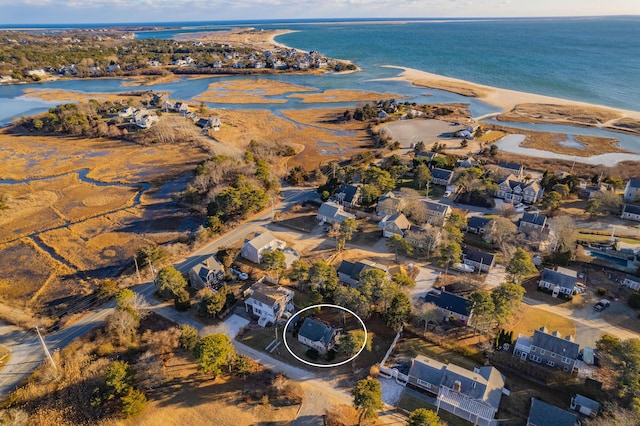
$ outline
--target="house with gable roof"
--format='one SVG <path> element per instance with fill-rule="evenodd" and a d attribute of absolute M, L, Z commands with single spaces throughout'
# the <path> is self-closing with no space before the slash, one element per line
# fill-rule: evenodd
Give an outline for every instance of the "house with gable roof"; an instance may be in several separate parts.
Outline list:
<path fill-rule="evenodd" d="M 360 274 L 368 269 L 374 268 L 379 269 L 388 274 L 388 268 L 383 265 L 364 259 L 356 262 L 351 262 L 347 260 L 343 260 L 338 268 L 337 272 L 339 280 L 352 286 L 358 286 Z"/>
<path fill-rule="evenodd" d="M 404 237 L 406 231 L 410 229 L 412 225 L 405 215 L 401 213 L 397 213 L 391 216 L 386 217 L 377 225 L 383 228 L 383 237 L 389 238 L 395 235 L 402 237 Z"/>
<path fill-rule="evenodd" d="M 495 416 L 499 407 L 502 395 L 508 393 L 505 387 L 505 377 L 495 368 L 491 366 L 486 366 L 469 370 L 450 363 L 446 365 L 423 355 L 419 355 L 411 359 L 407 386 L 437 397 L 438 407 L 477 425 L 486 426 L 496 425 Z"/>
<path fill-rule="evenodd" d="M 571 399 L 570 409 L 577 412 L 581 415 L 589 417 L 595 417 L 601 409 L 601 404 L 596 401 L 579 394 L 575 394 Z"/>
<path fill-rule="evenodd" d="M 450 206 L 440 203 L 426 200 L 422 200 L 423 205 L 426 209 L 427 219 L 427 223 L 438 226 L 442 226 L 447 218 L 451 215 L 452 210 Z"/>
<path fill-rule="evenodd" d="M 623 209 L 622 213 L 620 218 L 624 219 L 636 221 L 640 221 L 640 205 L 625 203 Z"/>
<path fill-rule="evenodd" d="M 438 168 L 431 169 L 431 182 L 436 185 L 440 185 L 445 186 L 449 185 L 452 181 L 453 177 L 453 171 L 451 170 L 442 169 Z"/>
<path fill-rule="evenodd" d="M 532 398 L 530 410 L 526 426 L 578 426 L 578 417 L 574 414 L 560 408 L 544 402 L 536 398 Z"/>
<path fill-rule="evenodd" d="M 334 197 L 337 203 L 350 208 L 354 208 L 359 205 L 360 196 L 361 190 L 361 184 L 344 184 L 335 192 Z"/>
<path fill-rule="evenodd" d="M 630 289 L 635 290 L 639 290 L 640 288 L 640 277 L 633 276 L 628 274 L 622 282 L 622 286 L 624 286 Z"/>
<path fill-rule="evenodd" d="M 508 202 L 518 203 L 522 202 L 531 204 L 535 203 L 541 199 L 544 192 L 542 188 L 536 181 L 528 182 L 524 182 L 520 180 L 513 174 L 510 174 L 498 181 L 498 189 L 495 194 L 496 197 L 503 199 Z"/>
<path fill-rule="evenodd" d="M 630 203 L 640 203 L 640 178 L 630 178 L 626 185 L 623 198 L 625 202 Z"/>
<path fill-rule="evenodd" d="M 190 269 L 189 274 L 190 283 L 191 287 L 198 290 L 204 288 L 214 288 L 224 281 L 224 267 L 214 256 L 210 256 L 200 263 Z"/>
<path fill-rule="evenodd" d="M 479 216 L 473 216 L 468 219 L 466 228 L 466 232 L 477 234 L 481 235 L 486 233 L 491 230 L 491 228 L 494 222 L 493 219 Z"/>
<path fill-rule="evenodd" d="M 258 324 L 263 327 L 269 323 L 274 324 L 283 317 L 284 314 L 293 310 L 292 300 L 294 295 L 293 291 L 280 286 L 276 287 L 268 285 L 262 281 L 260 281 L 251 286 L 250 290 L 251 294 L 245 301 L 245 308 L 247 312 L 258 317 Z"/>
<path fill-rule="evenodd" d="M 283 250 L 287 244 L 283 241 L 279 240 L 268 231 L 266 231 L 245 243 L 241 250 L 241 256 L 246 259 L 256 263 L 260 264 L 262 259 L 262 253 L 266 251 Z"/>
<path fill-rule="evenodd" d="M 424 299 L 425 303 L 432 303 L 442 311 L 445 319 L 454 319 L 466 324 L 469 320 L 473 312 L 469 308 L 469 300 L 454 293 L 436 289 L 431 289 L 425 294 Z"/>
<path fill-rule="evenodd" d="M 389 216 L 393 215 L 401 211 L 404 204 L 404 199 L 401 197 L 390 191 L 381 196 L 378 201 L 377 205 L 376 210 L 377 215 L 382 217 Z"/>
<path fill-rule="evenodd" d="M 355 215 L 345 212 L 342 206 L 336 203 L 332 202 L 324 202 L 318 210 L 317 215 L 317 219 L 323 222 L 332 224 L 337 223 L 342 223 L 346 219 L 351 218 L 355 219 Z"/>
<path fill-rule="evenodd" d="M 550 333 L 544 326 L 534 332 L 532 337 L 520 334 L 514 346 L 513 356 L 519 357 L 523 360 L 527 360 L 568 372 L 573 372 L 576 367 L 579 351 L 579 346 L 574 340 L 573 336 L 567 336 L 563 339 L 557 331 Z"/>
<path fill-rule="evenodd" d="M 518 231 L 523 233 L 528 234 L 532 232 L 537 232 L 541 233 L 544 229 L 547 223 L 547 216 L 535 213 L 524 213 L 518 224 Z"/>
<path fill-rule="evenodd" d="M 339 330 L 332 327 L 330 325 L 312 317 L 305 318 L 301 327 L 298 333 L 298 341 L 304 345 L 316 350 L 321 354 L 325 354 L 335 346 L 337 338 L 339 334 Z"/>
<path fill-rule="evenodd" d="M 502 162 L 502 161 L 497 164 L 505 173 L 513 174 L 517 180 L 522 179 L 524 175 L 524 166 L 518 163 Z"/>
<path fill-rule="evenodd" d="M 488 272 L 494 266 L 495 262 L 495 255 L 490 253 L 486 252 L 466 246 L 462 250 L 462 259 L 464 264 L 472 266 L 476 269 L 473 270 Z"/>
<path fill-rule="evenodd" d="M 563 267 L 558 267 L 554 270 L 545 268 L 542 273 L 538 285 L 539 288 L 551 290 L 553 297 L 557 297 L 560 293 L 569 296 L 582 291 L 582 289 L 577 284 L 577 272 Z"/>

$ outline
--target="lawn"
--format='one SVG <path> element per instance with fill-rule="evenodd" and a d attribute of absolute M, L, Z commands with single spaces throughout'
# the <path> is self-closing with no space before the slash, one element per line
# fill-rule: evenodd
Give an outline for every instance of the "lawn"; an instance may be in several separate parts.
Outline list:
<path fill-rule="evenodd" d="M 574 321 L 569 318 L 565 317 L 537 308 L 522 304 L 519 311 L 510 322 L 509 326 L 505 327 L 507 331 L 513 331 L 514 341 L 519 334 L 531 336 L 535 330 L 543 326 L 550 332 L 555 331 L 559 331 L 561 336 L 571 335 L 575 336 L 576 329 Z M 550 299 L 552 297 L 547 295 Z"/>
<path fill-rule="evenodd" d="M 397 407 L 410 413 L 419 408 L 424 408 L 436 412 L 437 407 L 415 396 L 411 395 L 405 391 L 402 396 L 397 405 Z M 439 410 L 438 415 L 441 421 L 445 422 L 449 426 L 469 426 L 471 423 L 452 414 L 444 410 Z"/>
<path fill-rule="evenodd" d="M 418 355 L 423 355 L 441 362 L 455 364 L 470 370 L 480 366 L 477 362 L 458 353 L 427 341 L 420 337 L 414 336 L 409 337 L 403 335 L 396 345 L 394 352 L 396 358 L 400 360 L 407 360 Z"/>

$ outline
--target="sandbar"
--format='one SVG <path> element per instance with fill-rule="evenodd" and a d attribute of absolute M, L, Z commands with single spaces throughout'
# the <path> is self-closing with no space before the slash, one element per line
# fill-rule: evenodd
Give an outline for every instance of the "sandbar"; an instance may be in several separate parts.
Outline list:
<path fill-rule="evenodd" d="M 289 96 L 289 98 L 301 98 L 303 103 L 320 103 L 343 102 L 349 102 L 372 101 L 386 99 L 398 99 L 405 98 L 408 96 L 390 93 L 369 92 L 356 90 L 327 90 L 321 93 L 305 94 L 294 94 Z"/>

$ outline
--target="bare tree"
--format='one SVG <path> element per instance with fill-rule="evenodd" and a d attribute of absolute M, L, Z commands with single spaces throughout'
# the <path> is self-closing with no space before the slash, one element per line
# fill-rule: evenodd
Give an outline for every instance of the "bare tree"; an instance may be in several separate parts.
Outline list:
<path fill-rule="evenodd" d="M 553 237 L 554 245 L 551 250 L 564 252 L 575 248 L 576 240 L 575 236 L 576 226 L 575 221 L 572 217 L 565 215 L 553 217 L 549 220 L 549 224 Z"/>
<path fill-rule="evenodd" d="M 435 322 L 442 318 L 443 316 L 442 312 L 439 309 L 434 303 L 423 303 L 418 310 L 416 315 L 424 324 L 424 331 L 426 331 L 429 322 Z"/>

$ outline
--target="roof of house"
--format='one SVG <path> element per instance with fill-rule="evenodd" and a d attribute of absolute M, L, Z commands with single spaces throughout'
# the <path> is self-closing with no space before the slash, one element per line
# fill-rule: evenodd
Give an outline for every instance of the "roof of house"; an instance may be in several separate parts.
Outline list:
<path fill-rule="evenodd" d="M 354 203 L 357 193 L 360 189 L 358 185 L 347 184 L 343 184 L 336 192 L 336 194 L 344 194 L 343 201 L 349 203 Z"/>
<path fill-rule="evenodd" d="M 396 213 L 388 218 L 385 223 L 388 224 L 394 223 L 400 230 L 405 230 L 410 228 L 411 224 L 404 214 L 400 213 Z"/>
<path fill-rule="evenodd" d="M 624 206 L 623 213 L 636 214 L 640 214 L 640 205 L 626 204 Z"/>
<path fill-rule="evenodd" d="M 476 228 L 478 229 L 483 228 L 493 220 L 493 219 L 478 216 L 474 216 L 470 218 L 469 219 L 467 225 L 468 228 Z"/>
<path fill-rule="evenodd" d="M 545 215 L 541 215 L 536 213 L 524 213 L 522 218 L 521 219 L 521 223 L 523 222 L 533 224 L 540 226 L 544 226 L 544 223 L 545 225 L 547 219 Z"/>
<path fill-rule="evenodd" d="M 589 408 L 591 411 L 595 411 L 596 412 L 600 410 L 601 406 L 601 404 L 596 401 L 579 394 L 575 394 L 574 400 L 575 404 L 580 405 L 580 406 Z"/>
<path fill-rule="evenodd" d="M 442 363 L 422 355 L 419 355 L 411 360 L 411 364 L 409 372 L 409 376 L 413 376 L 431 384 L 438 385 L 441 383 L 444 369 L 446 369 L 446 365 Z"/>
<path fill-rule="evenodd" d="M 465 298 L 456 294 L 445 291 L 436 290 L 432 290 L 428 292 L 424 296 L 425 303 L 433 303 L 438 307 L 467 317 L 470 315 L 470 311 L 468 307 L 468 300 Z"/>
<path fill-rule="evenodd" d="M 383 266 L 367 260 L 363 260 L 355 262 L 351 262 L 347 260 L 343 260 L 336 272 L 344 274 L 350 277 L 355 280 L 358 280 L 361 273 L 367 269 L 373 268 L 380 269 L 386 272 L 387 268 Z"/>
<path fill-rule="evenodd" d="M 341 206 L 333 202 L 324 202 L 318 210 L 318 216 L 322 216 L 334 218 L 337 220 L 341 221 L 348 218 L 355 218 L 355 215 L 345 212 Z"/>
<path fill-rule="evenodd" d="M 446 180 L 450 179 L 454 171 L 437 168 L 434 168 L 431 172 L 432 178 L 444 180 Z"/>
<path fill-rule="evenodd" d="M 561 287 L 573 290 L 577 282 L 577 276 L 567 274 L 562 271 L 563 270 L 557 271 L 545 268 L 541 275 L 541 281 L 548 282 Z"/>
<path fill-rule="evenodd" d="M 528 424 L 535 426 L 575 426 L 578 419 L 577 415 L 574 414 L 555 406 L 546 403 L 538 399 L 532 398 L 532 402 L 528 419 Z"/>
<path fill-rule="evenodd" d="M 206 283 L 209 272 L 224 271 L 224 267 L 214 256 L 210 256 L 202 262 L 195 265 L 192 269 L 199 277 L 202 281 Z"/>
<path fill-rule="evenodd" d="M 542 327 L 541 329 L 535 331 L 532 340 L 533 345 L 554 353 L 574 360 L 577 358 L 579 351 L 579 345 L 571 340 L 572 336 L 567 336 L 567 338 L 563 338 L 556 332 L 548 334 L 546 328 Z"/>
<path fill-rule="evenodd" d="M 417 154 L 416 153 L 416 158 L 427 158 L 432 159 L 438 156 L 438 153 L 429 151 L 422 151 Z"/>
<path fill-rule="evenodd" d="M 463 247 L 462 252 L 464 260 L 465 258 L 473 262 L 480 263 L 484 265 L 492 265 L 495 259 L 495 255 L 475 249 L 468 247 Z"/>
<path fill-rule="evenodd" d="M 427 209 L 431 211 L 443 212 L 447 212 L 446 211 L 451 208 L 447 205 L 435 202 L 424 200 L 422 200 L 422 201 Z"/>
<path fill-rule="evenodd" d="M 628 182 L 629 187 L 632 188 L 640 188 L 640 178 L 630 178 Z"/>
<path fill-rule="evenodd" d="M 499 162 L 498 166 L 502 168 L 510 170 L 514 170 L 519 171 L 523 169 L 523 165 L 517 163 L 503 162 Z"/>
<path fill-rule="evenodd" d="M 252 293 L 250 297 L 268 306 L 273 306 L 277 303 L 283 298 L 292 299 L 293 295 L 292 291 L 280 286 L 281 287 L 276 287 L 270 286 L 262 282 L 260 282 L 255 284 L 251 287 Z"/>
<path fill-rule="evenodd" d="M 626 275 L 625 279 L 631 281 L 635 282 L 640 283 L 640 277 L 638 277 L 630 275 Z"/>
<path fill-rule="evenodd" d="M 299 331 L 299 335 L 313 341 L 322 343 L 326 347 L 329 345 L 336 330 L 324 323 L 311 317 L 306 317 Z"/>
<path fill-rule="evenodd" d="M 250 245 L 258 250 L 268 245 L 273 241 L 278 239 L 274 236 L 268 231 L 266 231 L 261 234 L 246 243 L 246 245 Z"/>

